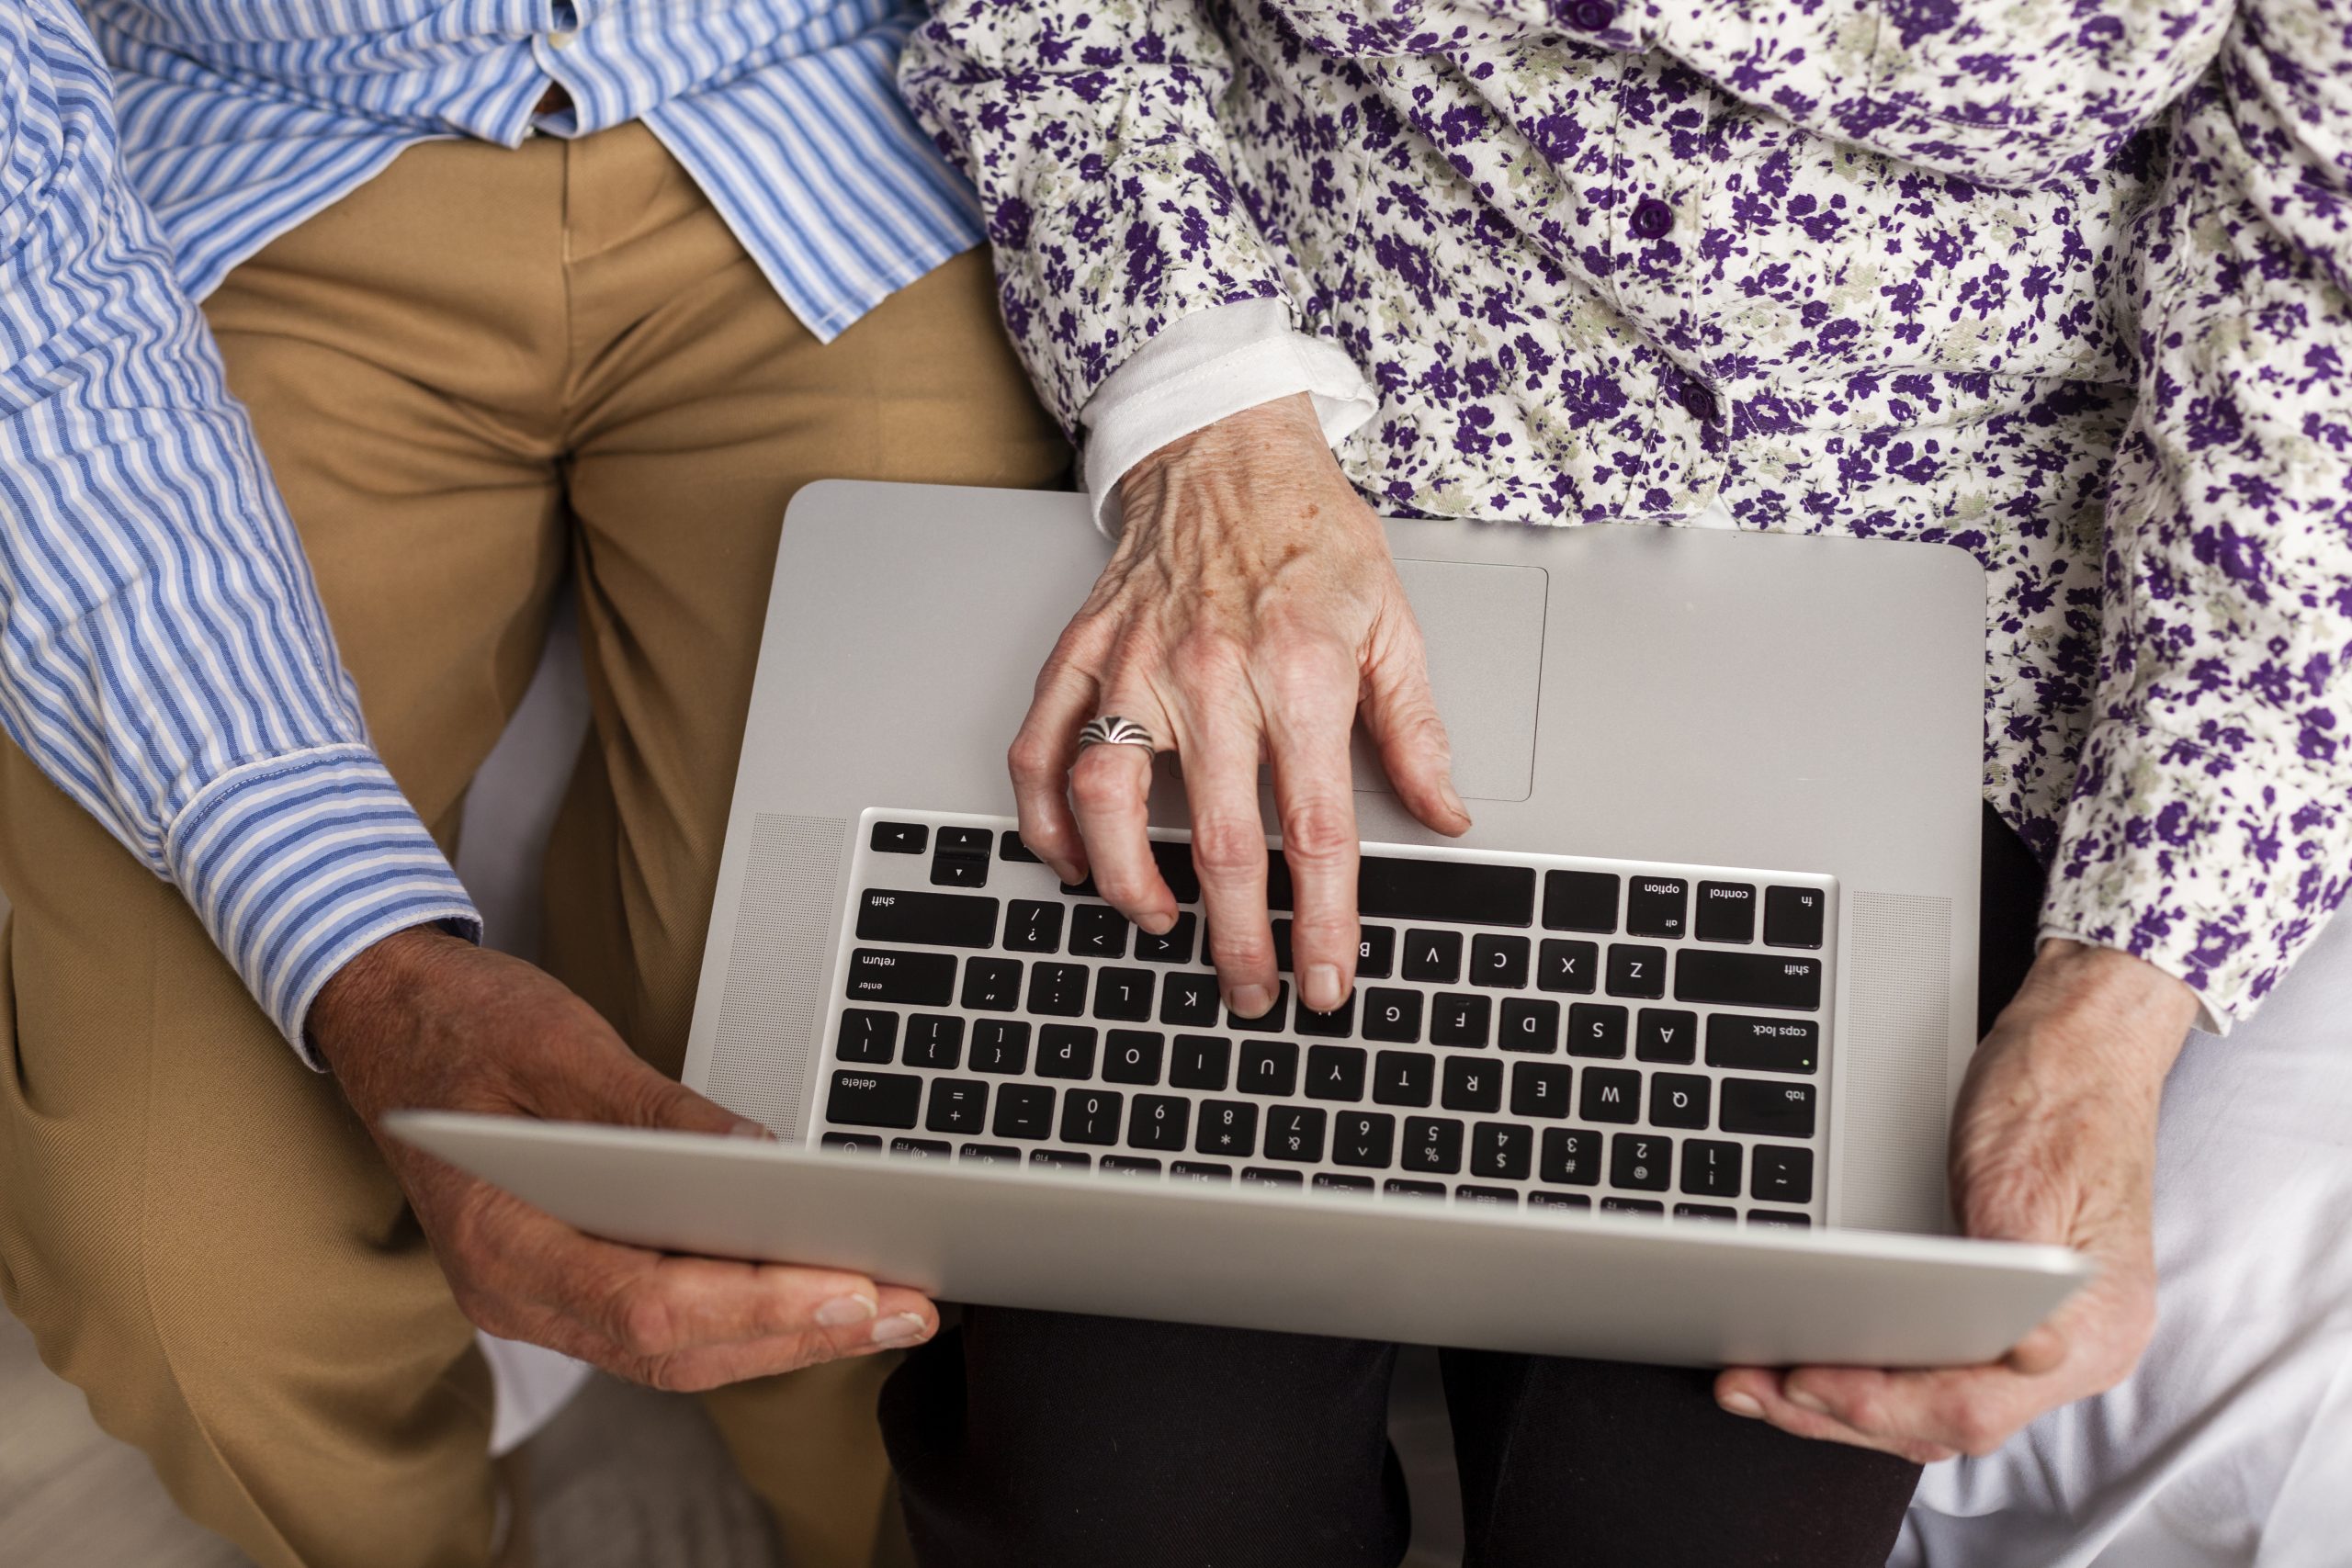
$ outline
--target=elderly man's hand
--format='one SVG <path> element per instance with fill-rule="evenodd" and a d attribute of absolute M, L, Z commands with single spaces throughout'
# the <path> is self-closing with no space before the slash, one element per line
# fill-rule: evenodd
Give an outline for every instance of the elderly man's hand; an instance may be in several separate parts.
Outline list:
<path fill-rule="evenodd" d="M 1921 1462 L 1989 1452 L 2041 1414 L 2117 1385 L 2135 1365 L 2154 1329 L 2155 1303 L 2151 1215 L 2156 1121 L 2163 1083 L 2197 1011 L 2190 988 L 2127 953 L 2054 940 L 2044 943 L 2026 983 L 1976 1053 L 1963 1090 L 1951 1152 L 1954 1199 L 1962 1228 L 1972 1236 L 2072 1245 L 2098 1260 L 2100 1276 L 1995 1365 L 1892 1372 L 1851 1368 L 1730 1369 L 1720 1375 L 1715 1392 L 1724 1408 L 1805 1436 L 1879 1449 Z"/>
<path fill-rule="evenodd" d="M 668 1256 L 596 1239 L 377 1130 L 379 1115 L 390 1109 L 456 1110 L 737 1135 L 763 1135 L 762 1130 L 649 1068 L 572 992 L 533 967 L 424 927 L 386 938 L 345 967 L 318 996 L 309 1032 L 390 1163 L 469 1319 L 492 1334 L 544 1344 L 634 1381 L 673 1390 L 696 1390 L 922 1341 L 936 1329 L 936 1312 L 921 1295 L 841 1271 Z"/>
<path fill-rule="evenodd" d="M 1100 714 L 1133 719 L 1181 759 L 1193 820 L 1193 850 L 1220 986 L 1234 1013 L 1256 1018 L 1274 1003 L 1278 978 L 1266 898 L 1265 827 L 1259 807 L 1258 763 L 1269 759 L 1295 894 L 1293 961 L 1304 1003 L 1321 1011 L 1338 1008 L 1351 987 L 1357 952 L 1355 822 L 1349 739 L 1359 707 L 1402 803 L 1438 831 L 1459 834 L 1470 820 L 1450 780 L 1449 749 L 1427 684 L 1424 649 L 1377 521 L 1340 472 L 1306 397 L 1297 395 L 1238 413 L 1154 453 L 1122 480 L 1125 532 L 1114 558 L 1049 658 L 1010 757 L 1023 840 L 1068 882 L 1091 874 L 1101 895 L 1156 935 L 1174 924 L 1177 906 L 1148 848 L 1148 755 L 1132 745 L 1076 749 L 1081 725 Z"/>

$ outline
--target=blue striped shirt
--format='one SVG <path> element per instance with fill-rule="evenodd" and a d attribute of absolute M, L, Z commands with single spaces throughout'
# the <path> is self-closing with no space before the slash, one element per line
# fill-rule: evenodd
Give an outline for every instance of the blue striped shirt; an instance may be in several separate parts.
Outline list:
<path fill-rule="evenodd" d="M 57 784 L 155 873 L 176 884 L 276 1023 L 296 1041 L 315 992 L 349 957 L 390 932 L 431 920 L 479 926 L 458 880 L 367 741 L 356 694 L 340 663 L 300 545 L 199 315 L 175 277 L 172 255 L 121 171 L 107 73 L 68 0 L 0 3 L 0 725 Z"/>
<path fill-rule="evenodd" d="M 920 0 L 81 0 L 115 76 L 127 168 L 176 249 L 183 282 L 200 299 L 243 258 L 368 179 L 415 142 L 459 136 L 514 146 L 534 130 L 573 137 L 641 119 L 690 173 L 802 323 L 828 341 L 884 298 L 983 238 L 973 193 L 911 121 L 893 85 L 905 35 L 923 16 Z M 567 89 L 571 109 L 542 117 L 535 109 L 550 84 Z"/>

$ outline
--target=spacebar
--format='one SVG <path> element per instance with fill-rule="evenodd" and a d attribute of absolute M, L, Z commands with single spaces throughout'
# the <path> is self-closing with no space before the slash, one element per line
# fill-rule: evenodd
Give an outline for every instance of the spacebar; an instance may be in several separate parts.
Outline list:
<path fill-rule="evenodd" d="M 1532 868 L 1450 861 L 1364 855 L 1360 863 L 1358 906 L 1363 917 L 1514 927 L 1530 927 L 1533 919 L 1537 878 Z M 1276 856 L 1269 868 L 1269 907 L 1279 913 L 1293 910 L 1293 890 L 1287 866 Z"/>

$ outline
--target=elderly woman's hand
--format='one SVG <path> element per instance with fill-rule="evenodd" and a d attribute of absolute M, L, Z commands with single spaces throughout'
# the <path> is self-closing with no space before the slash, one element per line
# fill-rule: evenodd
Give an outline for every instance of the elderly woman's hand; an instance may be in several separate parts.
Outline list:
<path fill-rule="evenodd" d="M 1104 744 L 1078 751 L 1079 730 L 1091 716 L 1119 716 L 1139 724 L 1181 760 L 1193 821 L 1194 858 L 1221 989 L 1235 1014 L 1256 1018 L 1274 1003 L 1279 981 L 1267 903 L 1266 828 L 1259 807 L 1258 763 L 1268 759 L 1295 894 L 1293 957 L 1304 1003 L 1321 1011 L 1340 1006 L 1351 984 L 1357 953 L 1355 820 L 1349 741 L 1359 707 L 1400 798 L 1423 822 L 1452 835 L 1470 823 L 1449 777 L 1449 748 L 1427 683 L 1423 646 L 1377 521 L 1340 473 L 1304 395 L 1246 410 L 1154 453 L 1122 480 L 1125 532 L 1114 558 L 1048 659 L 1010 757 L 1023 840 L 1068 882 L 1091 874 L 1100 894 L 1148 931 L 1165 932 L 1179 912 L 1147 840 L 1149 755 L 1137 746 Z"/>
<path fill-rule="evenodd" d="M 1970 1236 L 2070 1245 L 2091 1255 L 2100 1275 L 1996 1364 L 1894 1372 L 1854 1368 L 1728 1369 L 1715 1390 L 1724 1407 L 1799 1434 L 1883 1450 L 1922 1462 L 1990 1452 L 2041 1414 L 2116 1386 L 2134 1367 L 2154 1327 L 2155 1298 L 2151 1224 L 2156 1122 L 2163 1084 L 2197 1011 L 2189 987 L 2130 954 L 2055 939 L 2044 942 L 2026 983 L 1978 1050 L 1964 1086 L 1951 1145 L 1954 1206 Z"/>

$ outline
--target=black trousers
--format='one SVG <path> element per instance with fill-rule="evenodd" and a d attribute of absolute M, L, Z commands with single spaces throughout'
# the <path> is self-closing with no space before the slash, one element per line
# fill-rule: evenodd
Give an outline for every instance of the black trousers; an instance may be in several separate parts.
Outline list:
<path fill-rule="evenodd" d="M 1403 1478 L 1385 1435 L 1393 1344 L 976 1307 L 957 1328 L 915 1353 L 885 1386 L 880 1415 L 917 1551 L 926 1568 L 1392 1568 L 1410 1536 Z M 1919 1473 L 1893 1456 L 1796 1438 L 1715 1406 L 1711 1371 L 1487 1352 L 1446 1351 L 1441 1356 L 1461 1480 L 1470 1568 L 1882 1568 Z M 2013 995 L 2030 961 L 2041 874 L 2023 844 L 1986 812 L 1980 1026 Z"/>

